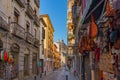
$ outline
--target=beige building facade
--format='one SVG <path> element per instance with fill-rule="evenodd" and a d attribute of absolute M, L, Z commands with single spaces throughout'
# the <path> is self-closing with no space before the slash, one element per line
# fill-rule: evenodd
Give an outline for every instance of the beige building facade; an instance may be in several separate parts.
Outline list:
<path fill-rule="evenodd" d="M 39 36 L 40 32 L 39 17 L 39 0 L 0 0 L 0 40 L 2 44 L 1 45 L 1 51 L 3 51 L 9 53 L 9 52 L 12 54 L 14 61 L 13 63 L 9 64 L 8 65 L 6 61 L 6 65 L 5 64 L 1 62 L 0 61 L 1 66 L 0 67 L 3 68 L 3 71 L 0 70 L 0 78 L 4 79 L 5 80 L 10 80 L 8 79 L 12 78 L 12 80 L 28 80 L 33 78 L 39 74 L 38 69 L 38 64 L 39 46 Z M 9 71 L 9 67 L 11 71 L 12 70 L 10 74 L 13 76 L 8 76 L 10 75 L 4 72 L 5 71 Z M 5 67 L 3 67 L 4 65 L 5 65 Z"/>

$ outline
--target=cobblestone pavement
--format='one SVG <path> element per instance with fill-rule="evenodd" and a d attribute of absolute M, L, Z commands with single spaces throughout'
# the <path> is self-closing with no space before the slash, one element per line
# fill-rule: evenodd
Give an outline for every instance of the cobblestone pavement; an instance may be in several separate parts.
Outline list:
<path fill-rule="evenodd" d="M 66 70 L 65 72 L 64 68 L 62 68 L 58 70 L 53 72 L 53 73 L 50 74 L 39 80 L 66 80 Z M 68 80 L 78 80 L 78 78 L 76 77 L 71 73 L 67 71 L 68 76 Z"/>

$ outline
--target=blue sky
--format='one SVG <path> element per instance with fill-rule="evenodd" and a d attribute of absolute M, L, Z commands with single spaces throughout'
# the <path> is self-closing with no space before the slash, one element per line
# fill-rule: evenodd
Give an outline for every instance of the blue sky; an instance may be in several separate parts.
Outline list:
<path fill-rule="evenodd" d="M 67 15 L 67 0 L 40 0 L 40 14 L 48 14 L 50 18 L 55 31 L 54 34 L 54 41 L 57 41 L 58 39 L 62 40 L 62 38 L 65 42 L 66 44 L 67 42 L 67 29 L 66 25 Z"/>

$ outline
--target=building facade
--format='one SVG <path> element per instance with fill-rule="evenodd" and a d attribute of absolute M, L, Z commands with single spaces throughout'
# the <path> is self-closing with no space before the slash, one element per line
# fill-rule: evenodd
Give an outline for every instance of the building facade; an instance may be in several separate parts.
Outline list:
<path fill-rule="evenodd" d="M 120 40 L 119 42 L 120 35 L 119 37 L 120 32 L 119 30 L 120 28 L 118 26 L 120 25 L 117 23 L 120 23 L 119 17 L 120 15 L 119 10 L 120 12 L 120 7 L 117 5 L 120 4 L 120 1 L 118 0 L 112 1 L 114 0 L 103 0 L 99 1 L 95 0 L 75 0 L 74 5 L 72 10 L 73 12 L 73 21 L 76 27 L 74 29 L 75 33 L 75 46 L 79 46 L 73 49 L 76 51 L 78 51 L 76 55 L 78 55 L 81 57 L 76 57 L 76 62 L 80 64 L 75 66 L 79 68 L 77 68 L 77 71 L 81 72 L 77 74 L 80 74 L 80 80 L 118 80 L 120 79 L 119 62 L 119 56 L 120 50 L 119 52 L 120 47 L 118 47 Z M 116 32 L 114 36 L 116 35 L 116 37 L 115 41 L 112 41 L 113 37 L 110 35 L 113 35 L 114 32 Z M 76 13 L 81 12 L 78 14 Z M 80 5 L 79 3 L 80 1 Z M 113 27 L 114 25 L 114 29 Z M 115 27 L 116 25 L 117 27 Z"/>
<path fill-rule="evenodd" d="M 73 46 L 75 42 L 75 40 L 73 32 L 74 27 L 72 17 L 72 7 L 74 3 L 74 0 L 68 0 L 68 4 L 67 17 L 67 36 L 68 34 L 67 38 L 68 52 L 68 53 L 70 56 L 73 55 Z"/>
<path fill-rule="evenodd" d="M 29 80 L 29 78 L 33 78 L 39 74 L 38 69 L 38 64 L 39 48 L 39 37 L 40 31 L 39 18 L 39 0 L 1 0 L 0 3 L 0 28 L 1 50 L 1 54 L 5 54 L 6 51 L 6 55 L 11 55 L 14 61 L 8 64 L 8 62 L 2 63 L 0 60 L 0 78 L 4 79 L 5 80 L 13 79 L 22 80 Z M 8 71 L 7 73 L 4 71 Z M 10 53 L 12 54 L 9 54 Z"/>
<path fill-rule="evenodd" d="M 58 50 L 60 54 L 61 61 L 60 66 L 61 64 L 61 67 L 65 65 L 67 62 L 67 55 L 68 57 L 67 50 L 67 46 L 64 42 L 63 40 L 58 40 L 56 43 L 57 47 L 58 45 Z"/>
<path fill-rule="evenodd" d="M 45 67 L 46 69 L 45 68 L 46 72 L 49 72 L 53 70 L 53 48 L 54 44 L 53 46 L 54 42 L 54 29 L 52 25 L 51 21 L 48 15 L 49 14 L 44 14 L 46 15 L 41 15 L 41 16 L 45 22 L 46 26 L 44 29 L 45 29 L 45 34 L 44 47 L 45 61 Z"/>
<path fill-rule="evenodd" d="M 41 77 L 43 73 L 44 75 L 45 71 L 44 68 L 45 70 L 44 66 L 45 68 L 45 60 L 44 47 L 45 33 L 45 27 L 47 27 L 46 23 L 45 22 L 41 16 L 40 17 L 40 48 L 39 52 L 40 50 L 39 61 L 39 66 L 40 70 L 39 68 L 40 71 Z"/>
<path fill-rule="evenodd" d="M 54 56 L 54 60 L 53 67 L 54 65 L 54 70 L 60 68 L 61 64 L 61 54 L 60 54 L 58 45 L 55 43 L 54 44 L 54 53 L 53 58 Z"/>

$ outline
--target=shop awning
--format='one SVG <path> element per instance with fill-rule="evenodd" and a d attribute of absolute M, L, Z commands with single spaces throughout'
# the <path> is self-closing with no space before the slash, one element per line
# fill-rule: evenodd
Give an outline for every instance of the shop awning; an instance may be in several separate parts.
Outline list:
<path fill-rule="evenodd" d="M 104 7 L 106 0 L 92 0 L 92 2 L 89 7 L 83 20 L 82 19 L 82 24 L 86 24 L 87 23 L 91 20 L 90 15 L 92 14 L 94 17 L 96 22 L 98 19 L 99 19 L 102 13 L 105 9 L 105 5 Z"/>

